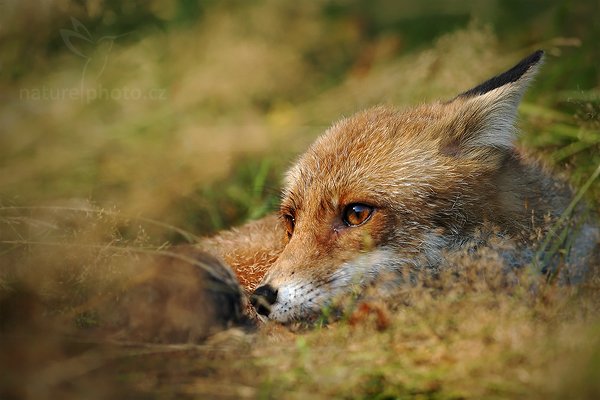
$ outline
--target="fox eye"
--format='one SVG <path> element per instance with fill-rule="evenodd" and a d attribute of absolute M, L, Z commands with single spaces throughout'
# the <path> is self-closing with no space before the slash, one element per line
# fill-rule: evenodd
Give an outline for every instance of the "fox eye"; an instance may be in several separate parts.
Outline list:
<path fill-rule="evenodd" d="M 357 203 L 352 203 L 345 207 L 342 217 L 343 221 L 347 226 L 354 227 L 361 225 L 370 219 L 373 212 L 373 207 L 365 204 Z"/>
<path fill-rule="evenodd" d="M 291 215 L 284 215 L 284 221 L 287 234 L 288 238 L 291 238 L 292 235 L 294 230 L 295 224 L 295 218 Z"/>

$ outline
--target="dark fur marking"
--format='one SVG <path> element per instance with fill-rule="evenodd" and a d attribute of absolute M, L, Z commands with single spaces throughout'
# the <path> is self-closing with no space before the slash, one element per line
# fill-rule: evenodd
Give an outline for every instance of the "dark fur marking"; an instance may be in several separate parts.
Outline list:
<path fill-rule="evenodd" d="M 490 79 L 479 85 L 459 95 L 459 97 L 464 96 L 468 97 L 471 96 L 481 95 L 507 84 L 518 80 L 534 65 L 540 62 L 544 54 L 544 50 L 538 50 L 522 60 L 516 65 L 507 71 Z"/>

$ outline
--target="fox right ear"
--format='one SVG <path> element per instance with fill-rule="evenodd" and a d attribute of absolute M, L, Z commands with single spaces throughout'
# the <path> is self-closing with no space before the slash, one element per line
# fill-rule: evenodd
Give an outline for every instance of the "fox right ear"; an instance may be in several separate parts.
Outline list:
<path fill-rule="evenodd" d="M 516 65 L 510 69 L 457 96 L 462 98 L 482 95 L 509 84 L 515 84 L 514 86 L 520 88 L 521 96 L 528 84 L 537 71 L 543 60 L 544 52 L 543 50 L 537 50 L 537 51 L 523 59 Z"/>
<path fill-rule="evenodd" d="M 475 148 L 485 148 L 508 149 L 512 148 L 515 137 L 514 128 L 518 107 L 526 88 L 537 72 L 543 58 L 543 51 L 539 50 L 525 58 L 512 68 L 461 94 L 448 104 L 456 107 L 451 120 L 445 130 L 449 135 L 442 145 L 442 152 L 461 153 L 466 153 Z"/>

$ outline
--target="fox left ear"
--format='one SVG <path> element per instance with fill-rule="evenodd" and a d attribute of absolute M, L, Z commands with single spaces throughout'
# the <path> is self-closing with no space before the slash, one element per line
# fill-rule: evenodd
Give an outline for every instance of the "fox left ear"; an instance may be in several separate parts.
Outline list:
<path fill-rule="evenodd" d="M 456 107 L 449 125 L 445 129 L 449 136 L 444 142 L 441 150 L 445 153 L 458 154 L 465 153 L 478 148 L 512 149 L 515 136 L 514 127 L 518 108 L 524 92 L 542 64 L 544 52 L 539 50 L 524 59 L 507 71 L 459 95 L 447 105 Z"/>

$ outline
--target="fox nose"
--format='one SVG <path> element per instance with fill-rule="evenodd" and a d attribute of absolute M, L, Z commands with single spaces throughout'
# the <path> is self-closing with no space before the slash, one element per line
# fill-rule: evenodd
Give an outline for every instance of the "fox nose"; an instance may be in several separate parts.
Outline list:
<path fill-rule="evenodd" d="M 264 285 L 257 288 L 252 295 L 250 299 L 251 303 L 255 307 L 257 312 L 262 315 L 268 316 L 270 312 L 270 306 L 276 302 L 278 293 L 276 289 L 269 285 Z"/>

